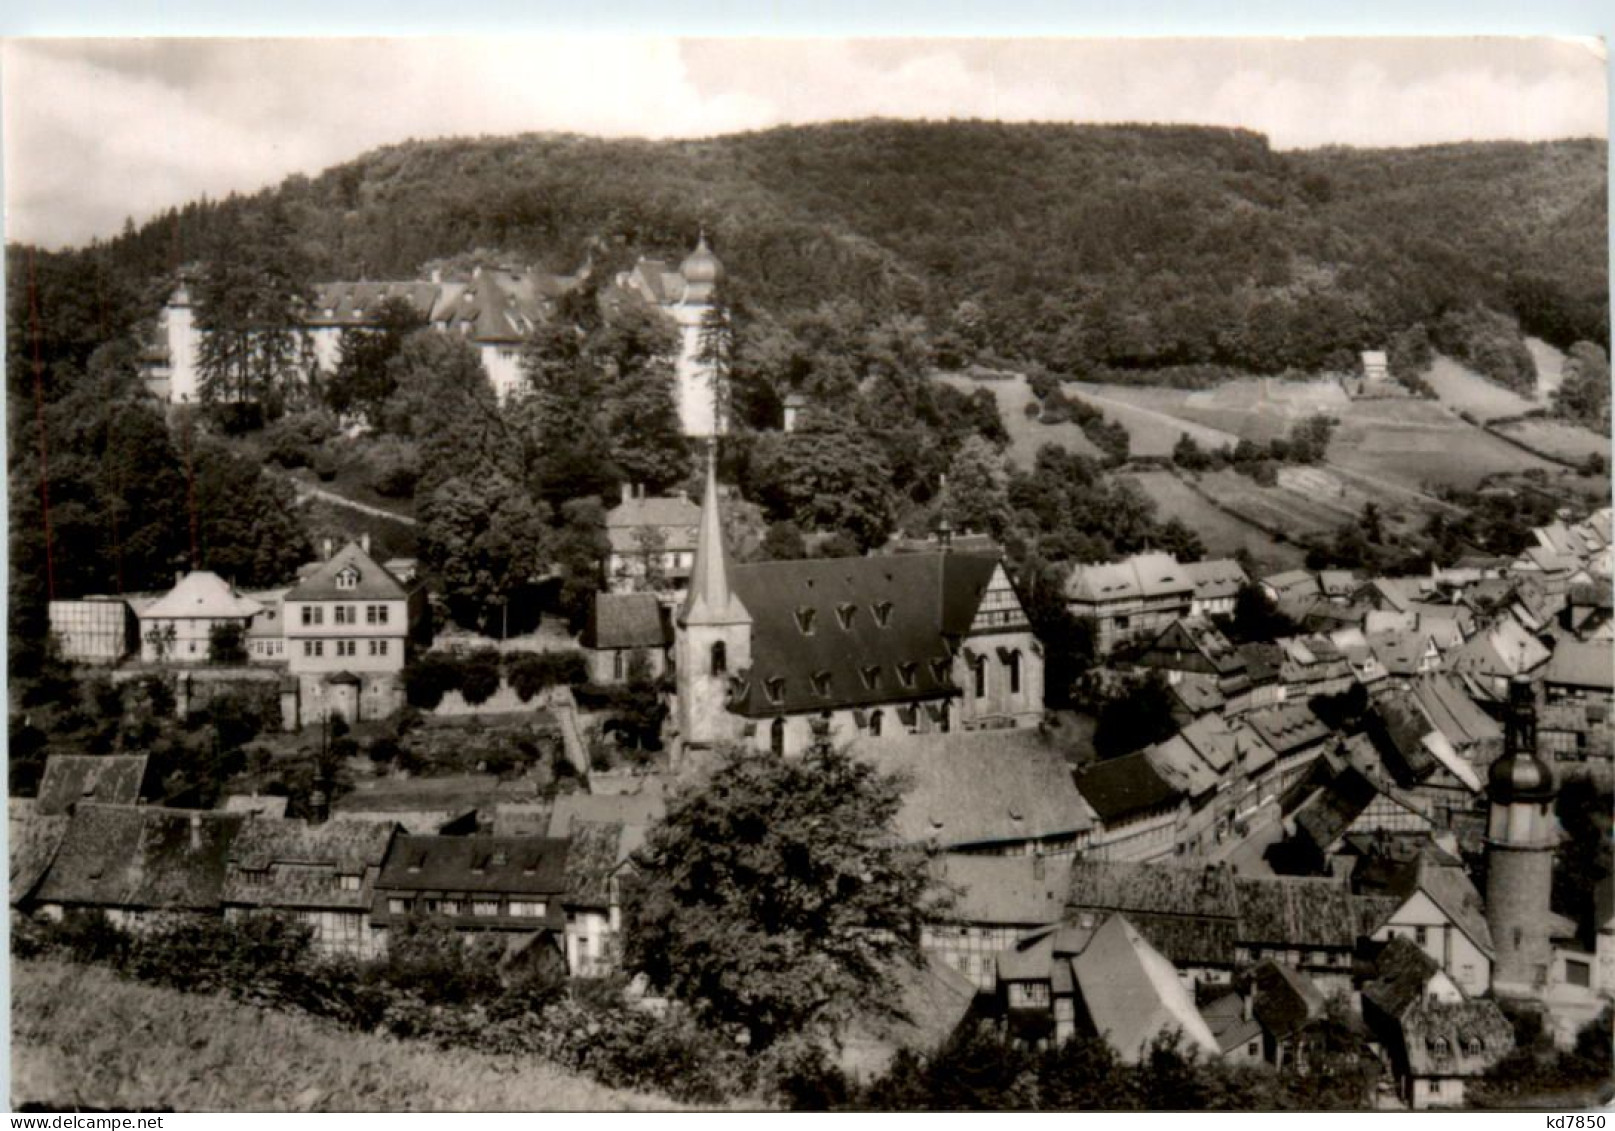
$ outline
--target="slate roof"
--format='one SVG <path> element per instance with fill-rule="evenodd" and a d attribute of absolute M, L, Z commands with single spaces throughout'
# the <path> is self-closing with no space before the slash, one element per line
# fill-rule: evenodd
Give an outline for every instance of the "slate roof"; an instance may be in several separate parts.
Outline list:
<path fill-rule="evenodd" d="M 1429 778 L 1440 766 L 1438 759 L 1425 745 L 1424 738 L 1432 729 L 1411 695 L 1400 692 L 1379 699 L 1371 706 L 1365 731 L 1387 767 L 1400 785 L 1407 789 Z"/>
<path fill-rule="evenodd" d="M 1216 790 L 1222 779 L 1218 772 L 1205 762 L 1181 732 L 1169 739 L 1146 749 L 1144 753 L 1161 778 L 1176 790 L 1191 798 L 1200 798 Z"/>
<path fill-rule="evenodd" d="M 223 899 L 227 903 L 261 907 L 366 910 L 371 906 L 372 883 L 395 833 L 396 825 L 341 820 L 312 826 L 305 821 L 256 817 L 247 821 L 232 843 Z M 339 878 L 343 876 L 358 877 L 361 885 L 357 890 L 342 890 Z"/>
<path fill-rule="evenodd" d="M 255 795 L 234 794 L 226 797 L 220 808 L 227 813 L 252 814 L 271 819 L 284 819 L 290 797 L 282 795 Z"/>
<path fill-rule="evenodd" d="M 1259 686 L 1276 682 L 1280 679 L 1284 660 L 1283 650 L 1274 644 L 1259 642 L 1240 644 L 1236 649 L 1244 662 L 1246 673 L 1251 684 L 1255 686 Z"/>
<path fill-rule="evenodd" d="M 1356 589 L 1359 582 L 1350 570 L 1323 570 L 1318 573 L 1319 588 L 1328 597 L 1349 597 Z"/>
<path fill-rule="evenodd" d="M 1084 913 L 1121 912 L 1162 953 L 1179 965 L 1233 965 L 1237 922 L 1237 903 L 1232 873 L 1222 869 L 1094 860 L 1074 861 L 1066 901 L 1067 913 L 1080 924 Z"/>
<path fill-rule="evenodd" d="M 1076 789 L 1102 822 L 1109 825 L 1169 808 L 1177 804 L 1182 796 L 1176 787 L 1162 776 L 1144 750 L 1131 754 L 1099 762 L 1083 771 L 1076 780 Z"/>
<path fill-rule="evenodd" d="M 1241 717 L 1243 722 L 1252 728 L 1277 755 L 1283 757 L 1325 740 L 1330 734 L 1329 728 L 1304 704 L 1271 707 L 1247 713 Z"/>
<path fill-rule="evenodd" d="M 375 886 L 390 890 L 418 892 L 428 891 L 528 895 L 559 895 L 567 890 L 566 863 L 568 840 L 530 837 L 405 835 L 394 838 Z"/>
<path fill-rule="evenodd" d="M 888 736 L 854 741 L 852 753 L 886 773 L 902 774 L 908 782 L 896 823 L 899 836 L 906 842 L 951 847 L 1073 836 L 1094 826 L 1093 813 L 1075 787 L 1063 753 L 1033 728 Z"/>
<path fill-rule="evenodd" d="M 1065 593 L 1068 601 L 1093 604 L 1181 595 L 1187 601 L 1194 593 L 1194 582 L 1184 567 L 1169 553 L 1154 552 L 1136 555 L 1120 562 L 1077 565 L 1066 581 Z"/>
<path fill-rule="evenodd" d="M 1192 717 L 1222 710 L 1227 700 L 1219 688 L 1217 677 L 1208 673 L 1184 672 L 1176 682 L 1169 684 L 1169 691 Z"/>
<path fill-rule="evenodd" d="M 253 617 L 262 610 L 259 603 L 239 594 L 216 573 L 196 569 L 186 575 L 169 592 L 139 612 L 140 619 L 243 619 Z"/>
<path fill-rule="evenodd" d="M 1125 1063 L 1137 1063 L 1158 1034 L 1175 1030 L 1182 1034 L 1185 1044 L 1214 1056 L 1219 1050 L 1218 1041 L 1196 1008 L 1170 960 L 1150 944 L 1142 932 L 1121 915 L 1112 915 L 1096 932 L 1085 949 L 1071 963 L 1086 1015 L 1096 1033 L 1103 1036 Z"/>
<path fill-rule="evenodd" d="M 647 496 L 626 499 L 610 509 L 605 516 L 606 534 L 612 550 L 620 554 L 630 554 L 642 552 L 635 532 L 646 527 L 660 528 L 665 536 L 664 549 L 668 551 L 694 551 L 700 516 L 700 507 L 690 499 L 680 496 Z"/>
<path fill-rule="evenodd" d="M 557 796 L 550 814 L 547 835 L 551 838 L 567 838 L 579 824 L 618 824 L 644 827 L 659 821 L 667 809 L 664 796 L 660 791 L 646 791 L 638 793 L 610 794 L 606 795 L 577 792 Z"/>
<path fill-rule="evenodd" d="M 1324 1011 L 1325 999 L 1314 983 L 1301 972 L 1287 965 L 1268 959 L 1258 964 L 1251 972 L 1254 1017 L 1265 1031 L 1281 1041 L 1297 1033 Z"/>
<path fill-rule="evenodd" d="M 406 281 L 337 281 L 315 284 L 313 299 L 303 319 L 309 326 L 326 327 L 366 326 L 373 323 L 377 309 L 388 300 L 406 303 L 424 320 L 429 318 L 438 298 L 440 286 L 429 282 L 410 280 Z"/>
<path fill-rule="evenodd" d="M 1244 672 L 1245 660 L 1223 633 L 1206 617 L 1181 617 L 1162 630 L 1150 644 L 1146 654 L 1150 661 L 1159 657 L 1160 666 L 1173 666 L 1166 652 L 1193 651 L 1205 659 L 1220 676 L 1228 676 Z"/>
<path fill-rule="evenodd" d="M 1551 684 L 1609 692 L 1615 689 L 1615 653 L 1606 642 L 1585 642 L 1565 640 L 1558 643 L 1549 659 L 1543 675 L 1544 682 Z"/>
<path fill-rule="evenodd" d="M 1303 948 L 1353 947 L 1362 929 L 1359 899 L 1345 885 L 1335 880 L 1306 877 L 1240 878 L 1235 879 L 1239 922 L 1238 935 L 1240 942 Z"/>
<path fill-rule="evenodd" d="M 74 812 L 62 842 L 35 895 L 37 902 L 108 908 L 214 911 L 220 907 L 231 843 L 247 819 L 239 815 L 138 806 L 82 805 Z"/>
<path fill-rule="evenodd" d="M 1250 579 L 1238 562 L 1232 559 L 1214 559 L 1191 563 L 1185 563 L 1181 566 L 1193 586 L 1195 599 L 1204 601 L 1233 597 Z"/>
<path fill-rule="evenodd" d="M 750 718 L 948 697 L 959 692 L 950 675 L 953 648 L 967 633 L 999 562 L 985 555 L 938 553 L 737 564 L 730 568 L 730 586 L 752 618 L 751 668 L 731 681 L 730 710 Z M 799 618 L 811 616 L 811 631 L 804 632 Z M 823 677 L 824 695 L 816 693 L 815 677 Z M 780 691 L 777 703 L 769 696 L 770 683 Z M 877 608 L 888 612 L 884 628 Z"/>
<path fill-rule="evenodd" d="M 1298 831 L 1320 852 L 1325 851 L 1367 809 L 1379 792 L 1373 783 L 1354 766 L 1334 763 L 1331 759 L 1326 777 L 1318 790 L 1294 812 L 1294 821 Z"/>
<path fill-rule="evenodd" d="M 1065 897 L 1070 885 L 1071 856 L 1003 856 L 953 853 L 937 855 L 932 864 L 938 880 L 955 891 L 954 907 L 947 915 L 949 922 L 1019 926 L 1054 925 L 1065 913 Z"/>
<path fill-rule="evenodd" d="M 1452 653 L 1449 659 L 1449 669 L 1455 672 L 1487 676 L 1509 676 L 1531 671 L 1550 657 L 1543 644 L 1513 620 L 1505 618 L 1496 622 L 1490 629 L 1477 633 Z"/>
<path fill-rule="evenodd" d="M 1427 718 L 1455 747 L 1461 750 L 1479 743 L 1501 742 L 1503 729 L 1493 718 L 1485 713 L 1451 677 L 1442 674 L 1432 673 L 1419 678 L 1411 687 L 1412 695 Z"/>
<path fill-rule="evenodd" d="M 86 755 L 52 754 L 48 758 L 37 792 L 35 808 L 40 815 L 63 815 L 80 803 L 133 805 L 141 798 L 148 767 L 147 755 Z"/>
<path fill-rule="evenodd" d="M 665 648 L 672 643 L 672 625 L 666 610 L 653 593 L 626 593 L 618 594 L 601 592 L 595 595 L 581 641 L 582 647 L 594 649 Z"/>
<path fill-rule="evenodd" d="M 1428 982 L 1440 969 L 1439 963 L 1408 937 L 1397 935 L 1390 940 L 1375 959 L 1374 977 L 1363 986 L 1363 996 L 1389 1018 L 1399 1018 L 1406 1009 L 1422 999 Z"/>
<path fill-rule="evenodd" d="M 41 814 L 30 805 L 19 805 L 14 802 L 8 808 L 8 837 L 10 877 L 10 898 L 13 905 L 26 900 L 40 882 L 55 856 L 65 836 L 70 819 L 66 814 L 49 815 Z"/>
<path fill-rule="evenodd" d="M 319 563 L 292 588 L 286 592 L 282 603 L 329 600 L 405 600 L 408 596 L 408 590 L 382 566 L 367 554 L 358 543 L 349 542 L 333 554 L 329 560 Z M 359 572 L 355 588 L 337 588 L 337 575 L 349 566 Z"/>
<path fill-rule="evenodd" d="M 1414 1076 L 1428 1077 L 1479 1076 L 1512 1050 L 1514 1044 L 1512 1027 L 1495 1001 L 1488 999 L 1476 999 L 1458 1003 L 1418 1003 L 1402 1015 L 1403 1042 L 1410 1070 Z"/>

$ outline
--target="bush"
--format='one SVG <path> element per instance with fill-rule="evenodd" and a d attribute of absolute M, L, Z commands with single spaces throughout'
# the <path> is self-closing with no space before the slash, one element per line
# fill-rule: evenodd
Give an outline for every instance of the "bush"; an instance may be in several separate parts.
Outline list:
<path fill-rule="evenodd" d="M 318 478 L 324 482 L 333 481 L 340 467 L 335 456 L 328 450 L 321 448 L 314 455 L 311 461 L 311 466 Z"/>
<path fill-rule="evenodd" d="M 390 498 L 408 498 L 413 496 L 421 473 L 419 452 L 413 444 L 396 437 L 384 437 L 372 445 L 366 459 L 370 470 L 367 479 L 369 486 L 380 495 Z"/>
<path fill-rule="evenodd" d="M 565 651 L 517 654 L 509 658 L 507 664 L 507 679 L 524 704 L 540 692 L 552 686 L 579 686 L 588 680 L 587 660 L 580 650 Z"/>
<path fill-rule="evenodd" d="M 404 668 L 403 679 L 406 698 L 410 706 L 429 711 L 439 706 L 446 692 L 460 689 L 463 669 L 453 657 L 443 653 L 428 652 L 410 663 Z"/>
<path fill-rule="evenodd" d="M 486 702 L 499 690 L 501 680 L 501 662 L 499 653 L 491 650 L 481 650 L 472 653 L 461 660 L 460 690 L 467 703 L 475 707 Z"/>
<path fill-rule="evenodd" d="M 312 466 L 324 443 L 337 433 L 337 421 L 327 413 L 317 411 L 287 415 L 264 430 L 265 459 L 287 469 Z"/>

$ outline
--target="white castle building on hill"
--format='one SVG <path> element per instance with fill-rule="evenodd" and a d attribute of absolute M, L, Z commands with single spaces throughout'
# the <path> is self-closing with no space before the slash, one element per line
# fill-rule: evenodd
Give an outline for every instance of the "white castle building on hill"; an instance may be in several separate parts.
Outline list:
<path fill-rule="evenodd" d="M 436 272 L 430 280 L 331 282 L 317 284 L 304 322 L 310 367 L 328 374 L 336 370 L 344 331 L 374 324 L 379 309 L 388 299 L 406 302 L 435 330 L 461 337 L 476 350 L 501 403 L 520 395 L 524 382 L 520 360 L 522 347 L 539 324 L 553 315 L 556 301 L 587 278 L 587 266 L 574 275 L 551 275 L 520 267 L 478 267 L 464 277 L 446 279 Z M 676 401 L 684 434 L 707 439 L 722 432 L 720 400 L 712 370 L 698 361 L 701 328 L 724 270 L 702 236 L 696 249 L 675 268 L 660 260 L 640 259 L 631 271 L 620 274 L 613 283 L 661 309 L 679 328 Z M 182 279 L 159 315 L 156 338 L 145 357 L 148 388 L 160 399 L 171 404 L 198 403 L 201 398 L 200 340 L 192 287 Z"/>

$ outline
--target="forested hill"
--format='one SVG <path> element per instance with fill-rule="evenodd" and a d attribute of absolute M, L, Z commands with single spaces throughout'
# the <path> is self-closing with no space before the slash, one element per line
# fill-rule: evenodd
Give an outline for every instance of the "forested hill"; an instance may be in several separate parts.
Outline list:
<path fill-rule="evenodd" d="M 851 299 L 862 317 L 920 314 L 942 354 L 1000 357 L 1070 374 L 1205 363 L 1264 373 L 1345 365 L 1359 349 L 1383 346 L 1413 327 L 1504 380 L 1518 344 L 1512 323 L 1564 347 L 1581 338 L 1608 342 L 1606 142 L 1464 144 L 1407 150 L 1275 151 L 1260 134 L 1210 128 L 863 121 L 666 143 L 547 136 L 403 143 L 250 198 L 191 204 L 97 249 L 99 324 L 120 296 L 149 305 L 154 281 L 221 248 L 237 248 L 244 216 L 273 211 L 289 226 L 312 277 L 410 277 L 430 261 L 490 248 L 558 270 L 573 269 L 591 250 L 606 269 L 645 253 L 679 257 L 703 224 L 730 270 L 736 301 L 777 316 Z"/>

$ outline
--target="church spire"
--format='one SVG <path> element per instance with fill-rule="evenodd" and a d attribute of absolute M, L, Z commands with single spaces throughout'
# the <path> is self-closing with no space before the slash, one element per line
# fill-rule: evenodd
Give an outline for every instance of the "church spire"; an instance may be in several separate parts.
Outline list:
<path fill-rule="evenodd" d="M 729 585 L 730 561 L 721 526 L 716 478 L 716 443 L 709 443 L 705 484 L 697 543 L 688 594 L 680 620 L 684 625 L 704 625 L 729 624 L 750 621 L 749 613 Z"/>

